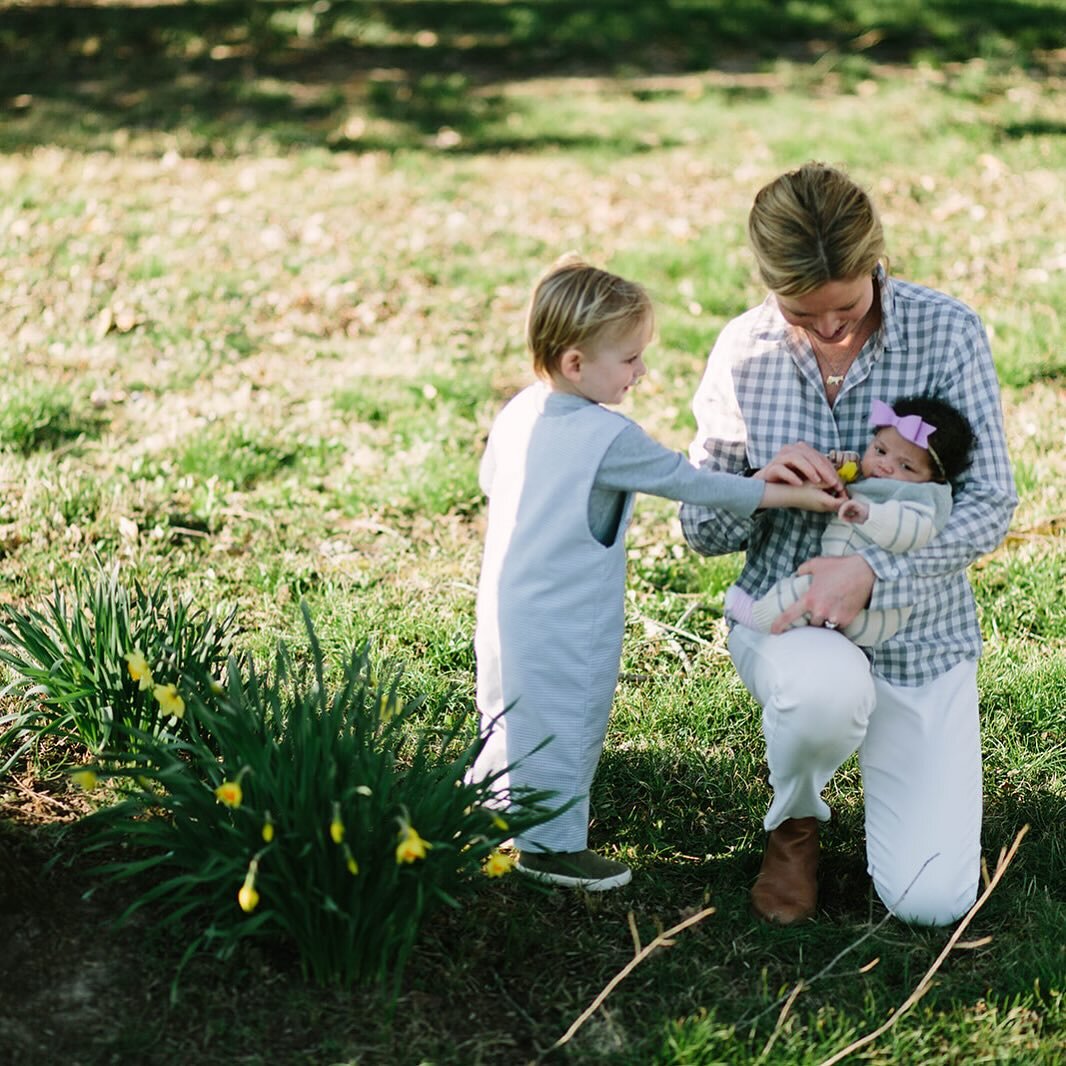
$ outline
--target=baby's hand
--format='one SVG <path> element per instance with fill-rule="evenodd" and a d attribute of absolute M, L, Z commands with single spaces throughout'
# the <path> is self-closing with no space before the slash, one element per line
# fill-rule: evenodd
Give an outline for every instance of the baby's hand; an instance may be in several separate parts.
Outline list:
<path fill-rule="evenodd" d="M 867 520 L 869 516 L 869 507 L 862 502 L 852 499 L 850 499 L 841 504 L 837 512 L 839 518 L 844 521 L 855 524 L 864 524 Z"/>

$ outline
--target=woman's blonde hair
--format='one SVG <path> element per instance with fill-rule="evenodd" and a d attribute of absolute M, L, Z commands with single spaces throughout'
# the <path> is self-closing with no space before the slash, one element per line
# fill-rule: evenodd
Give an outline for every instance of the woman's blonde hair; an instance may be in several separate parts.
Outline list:
<path fill-rule="evenodd" d="M 842 172 L 824 164 L 813 162 L 784 174 L 762 188 L 756 196 L 748 219 L 748 234 L 762 280 L 773 293 L 786 296 L 804 295 L 831 281 L 853 280 L 872 273 L 884 256 L 884 238 L 880 219 L 868 195 Z"/>
<path fill-rule="evenodd" d="M 586 348 L 604 335 L 623 334 L 629 329 L 653 321 L 653 308 L 649 295 L 641 285 L 592 266 L 571 252 L 559 259 L 542 275 L 533 292 L 526 321 L 526 339 L 537 375 L 544 378 L 558 371 L 562 355 L 571 348 Z"/>

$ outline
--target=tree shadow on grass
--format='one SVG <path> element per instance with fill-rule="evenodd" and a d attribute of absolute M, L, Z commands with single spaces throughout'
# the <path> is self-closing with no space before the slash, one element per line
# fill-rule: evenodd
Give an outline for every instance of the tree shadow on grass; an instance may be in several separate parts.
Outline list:
<path fill-rule="evenodd" d="M 621 6 L 610 0 L 534 0 L 503 4 L 489 0 L 322 0 L 315 2 L 236 0 L 158 4 L 113 2 L 27 4 L 5 8 L 0 19 L 0 105 L 7 111 L 0 129 L 0 151 L 13 152 L 48 143 L 77 149 L 130 150 L 139 146 L 151 153 L 170 147 L 189 153 L 235 155 L 267 140 L 276 148 L 387 149 L 422 147 L 484 151 L 578 147 L 598 141 L 596 132 L 558 141 L 552 132 L 516 133 L 512 119 L 522 109 L 505 88 L 529 77 L 647 76 L 713 70 L 756 70 L 781 57 L 804 63 L 833 52 L 879 61 L 955 61 L 990 51 L 1020 63 L 1061 43 L 1064 20 L 1044 4 L 999 0 L 933 0 L 915 9 L 888 4 L 873 18 L 858 0 L 789 7 L 765 0 L 691 0 L 687 4 L 641 0 Z"/>
<path fill-rule="evenodd" d="M 676 898 L 696 898 L 705 890 L 721 912 L 743 922 L 748 910 L 748 892 L 758 872 L 765 843 L 762 819 L 770 798 L 764 762 L 693 747 L 684 756 L 660 749 L 604 752 L 593 793 L 591 845 L 628 849 L 658 885 Z M 869 881 L 867 877 L 861 796 L 846 787 L 832 797 L 833 820 L 821 830 L 820 909 L 835 918 L 853 920 L 863 917 L 869 908 Z"/>
<path fill-rule="evenodd" d="M 769 800 L 764 763 L 739 763 L 735 757 L 694 748 L 682 757 L 659 749 L 605 752 L 594 784 L 591 846 L 629 849 L 642 860 L 654 854 L 648 874 L 675 898 L 692 898 L 703 885 L 719 908 L 735 916 L 747 909 L 748 891 L 758 872 L 765 840 L 761 819 Z M 1014 877 L 1015 889 L 1023 880 L 1065 903 L 1066 799 L 1049 790 L 1028 788 L 1012 790 L 1007 786 L 987 789 L 981 850 L 991 870 L 1022 824 L 1031 826 Z M 886 914 L 867 875 L 861 786 L 856 771 L 828 795 L 834 818 L 820 830 L 819 911 L 836 921 L 857 921 Z"/>

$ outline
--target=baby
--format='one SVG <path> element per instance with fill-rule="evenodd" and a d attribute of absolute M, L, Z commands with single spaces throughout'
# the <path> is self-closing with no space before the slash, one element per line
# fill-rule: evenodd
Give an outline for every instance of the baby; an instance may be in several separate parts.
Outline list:
<path fill-rule="evenodd" d="M 967 419 L 950 404 L 930 396 L 900 399 L 889 405 L 875 399 L 869 419 L 875 433 L 860 461 L 856 453 L 829 453 L 844 481 L 863 478 L 828 523 L 821 540 L 822 556 L 844 556 L 874 545 L 899 555 L 923 547 L 944 527 L 952 511 L 952 483 L 968 467 L 975 437 Z M 793 575 L 779 581 L 757 601 L 733 585 L 725 597 L 726 615 L 739 623 L 768 634 L 776 617 L 806 593 L 811 581 L 810 575 Z M 912 606 L 880 610 L 863 610 L 841 631 L 858 645 L 870 647 L 888 640 L 908 621 Z M 790 628 L 808 623 L 801 617 Z"/>

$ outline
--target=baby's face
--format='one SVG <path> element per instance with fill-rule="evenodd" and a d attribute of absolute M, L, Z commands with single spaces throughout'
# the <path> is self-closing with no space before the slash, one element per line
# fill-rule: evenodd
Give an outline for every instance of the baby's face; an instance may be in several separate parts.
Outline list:
<path fill-rule="evenodd" d="M 869 478 L 890 478 L 898 480 L 922 483 L 934 480 L 935 470 L 928 451 L 902 437 L 894 427 L 883 427 L 877 431 L 861 460 L 860 467 L 863 476 Z"/>

